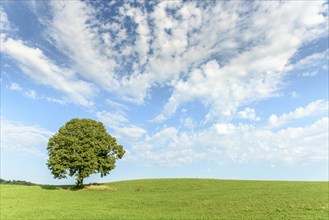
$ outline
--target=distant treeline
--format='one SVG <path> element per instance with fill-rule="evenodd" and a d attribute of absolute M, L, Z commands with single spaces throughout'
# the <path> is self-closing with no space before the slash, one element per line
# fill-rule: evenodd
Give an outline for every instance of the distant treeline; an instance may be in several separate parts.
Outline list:
<path fill-rule="evenodd" d="M 0 179 L 0 184 L 7 184 L 22 185 L 26 185 L 30 186 L 37 185 L 37 184 L 26 181 L 20 180 L 5 180 L 1 178 Z"/>

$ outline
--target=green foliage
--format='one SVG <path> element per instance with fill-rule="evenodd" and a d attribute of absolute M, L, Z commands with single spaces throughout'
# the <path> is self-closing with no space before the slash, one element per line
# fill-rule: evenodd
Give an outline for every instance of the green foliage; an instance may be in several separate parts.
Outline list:
<path fill-rule="evenodd" d="M 103 124 L 90 119 L 79 119 L 75 118 L 66 123 L 63 127 L 60 128 L 58 132 L 49 139 L 48 146 L 47 148 L 49 157 L 47 165 L 56 179 L 67 178 L 67 175 L 72 176 L 76 176 L 77 184 L 78 188 L 83 186 L 83 179 L 95 173 L 100 173 L 102 177 L 107 175 L 111 170 L 115 168 L 115 163 L 117 159 L 121 159 L 125 152 L 122 146 L 116 143 L 116 139 L 106 132 L 106 130 Z"/>
<path fill-rule="evenodd" d="M 140 180 L 116 182 L 93 186 L 87 186 L 81 190 L 72 191 L 70 187 L 60 186 L 49 187 L 35 186 L 0 185 L 1 189 L 1 219 L 263 219 L 328 219 L 329 209 L 328 197 L 329 191 L 328 182 L 301 182 L 267 181 L 241 181 L 198 179 L 154 179 L 150 180 Z"/>

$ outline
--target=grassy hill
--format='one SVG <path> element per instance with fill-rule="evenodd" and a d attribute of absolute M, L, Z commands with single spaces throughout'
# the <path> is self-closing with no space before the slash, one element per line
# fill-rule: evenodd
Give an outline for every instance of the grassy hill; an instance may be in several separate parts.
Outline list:
<path fill-rule="evenodd" d="M 248 181 L 201 179 L 148 179 L 117 182 L 88 186 L 81 190 L 74 190 L 69 186 L 25 186 L 1 184 L 1 219 L 135 219 L 328 219 L 329 213 L 329 182 L 295 182 L 273 181 Z"/>

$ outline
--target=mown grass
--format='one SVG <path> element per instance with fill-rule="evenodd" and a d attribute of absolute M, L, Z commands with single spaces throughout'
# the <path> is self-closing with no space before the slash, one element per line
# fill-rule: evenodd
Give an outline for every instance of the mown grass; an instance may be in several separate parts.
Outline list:
<path fill-rule="evenodd" d="M 328 182 L 295 182 L 273 181 L 251 181 L 196 179 L 150 179 L 144 180 L 122 181 L 87 187 L 81 190 L 73 190 L 74 188 L 67 186 L 31 186 L 1 185 L 1 219 L 329 219 L 329 187 Z"/>

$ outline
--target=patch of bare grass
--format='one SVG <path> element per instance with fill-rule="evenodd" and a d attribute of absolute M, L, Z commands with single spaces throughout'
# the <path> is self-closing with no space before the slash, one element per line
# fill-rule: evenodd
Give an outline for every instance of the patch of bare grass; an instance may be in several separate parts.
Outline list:
<path fill-rule="evenodd" d="M 111 187 L 107 185 L 88 185 L 84 187 L 84 189 L 89 190 L 100 190 L 113 191 L 117 191 L 117 189 L 113 187 Z"/>

